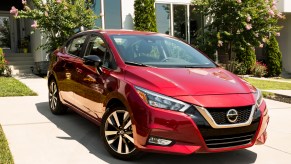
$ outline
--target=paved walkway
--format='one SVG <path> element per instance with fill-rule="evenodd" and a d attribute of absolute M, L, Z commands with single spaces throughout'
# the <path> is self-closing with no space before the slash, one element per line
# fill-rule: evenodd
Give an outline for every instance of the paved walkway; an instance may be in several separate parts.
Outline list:
<path fill-rule="evenodd" d="M 125 164 L 129 162 L 117 160 L 110 156 L 104 148 L 99 135 L 99 128 L 87 120 L 72 112 L 62 116 L 56 116 L 51 114 L 48 106 L 46 80 L 42 78 L 34 77 L 30 78 L 20 78 L 20 80 L 39 94 L 39 96 L 23 97 L 8 97 L 0 98 L 0 122 L 6 135 L 12 153 L 16 164 L 84 164 L 82 163 L 91 164 L 112 163 Z M 269 108 L 269 113 L 271 118 L 268 130 L 269 137 L 266 144 L 246 149 L 231 152 L 207 154 L 195 154 L 187 156 L 182 156 L 159 154 L 149 154 L 145 156 L 140 160 L 131 163 L 157 163 L 161 164 L 194 163 L 215 163 L 219 164 L 232 163 L 272 163 L 289 164 L 291 160 L 291 118 L 291 104 L 282 103 L 270 100 L 266 100 Z"/>
<path fill-rule="evenodd" d="M 266 91 L 278 94 L 282 95 L 289 96 L 291 100 L 291 90 L 264 90 Z"/>

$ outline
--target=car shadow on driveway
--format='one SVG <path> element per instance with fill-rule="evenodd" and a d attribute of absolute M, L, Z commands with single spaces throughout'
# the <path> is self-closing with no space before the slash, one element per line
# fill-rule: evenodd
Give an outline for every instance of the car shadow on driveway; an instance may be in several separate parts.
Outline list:
<path fill-rule="evenodd" d="M 77 114 L 71 110 L 68 111 L 67 114 L 58 116 L 52 114 L 50 111 L 48 102 L 44 102 L 40 103 L 36 103 L 37 111 L 47 118 L 60 129 L 66 133 L 69 137 L 56 137 L 60 139 L 74 140 L 83 145 L 90 153 L 94 155 L 98 158 L 108 163 L 116 163 L 120 164 L 133 163 L 142 163 L 161 164 L 165 163 L 169 164 L 186 163 L 202 163 L 204 164 L 209 163 L 213 164 L 214 163 L 218 164 L 229 163 L 254 163 L 257 158 L 257 153 L 245 149 L 229 152 L 218 153 L 200 154 L 194 154 L 186 156 L 177 155 L 161 154 L 149 153 L 142 157 L 142 158 L 135 161 L 121 161 L 114 158 L 106 151 L 101 140 L 99 133 L 99 127 L 82 117 Z M 65 150 L 68 148 L 64 148 L 64 152 Z"/>

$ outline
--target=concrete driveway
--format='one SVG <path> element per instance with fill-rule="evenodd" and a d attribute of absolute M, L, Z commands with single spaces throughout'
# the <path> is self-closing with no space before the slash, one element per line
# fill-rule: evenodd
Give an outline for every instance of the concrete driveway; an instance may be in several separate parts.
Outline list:
<path fill-rule="evenodd" d="M 257 146 L 247 149 L 230 152 L 211 154 L 194 154 L 187 156 L 183 156 L 159 154 L 148 154 L 139 160 L 128 162 L 117 160 L 110 156 L 104 148 L 99 135 L 99 128 L 90 122 L 71 111 L 67 115 L 59 116 L 52 115 L 49 110 L 47 96 L 46 80 L 37 78 L 35 79 L 22 79 L 21 81 L 25 83 L 40 94 L 35 97 L 16 97 L 0 98 L 0 123 L 1 123 L 7 138 L 16 164 L 41 164 L 51 163 L 56 164 L 99 163 L 156 163 L 161 164 L 165 163 L 169 164 L 186 163 L 214 163 L 218 164 L 229 163 L 284 163 L 290 163 L 291 159 L 291 118 L 291 104 L 287 104 L 269 100 L 266 100 L 269 107 L 269 113 L 271 118 L 268 130 L 269 136 L 266 145 Z"/>

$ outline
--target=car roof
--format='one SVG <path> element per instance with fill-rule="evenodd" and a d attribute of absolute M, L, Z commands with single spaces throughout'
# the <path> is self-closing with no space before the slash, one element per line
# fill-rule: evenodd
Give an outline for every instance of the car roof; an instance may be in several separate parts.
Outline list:
<path fill-rule="evenodd" d="M 154 35 L 167 36 L 169 35 L 153 32 L 137 31 L 133 30 L 117 29 L 108 29 L 104 30 L 98 29 L 92 29 L 94 30 L 89 30 L 82 32 L 79 33 L 95 32 L 98 32 L 103 34 L 112 35 Z"/>

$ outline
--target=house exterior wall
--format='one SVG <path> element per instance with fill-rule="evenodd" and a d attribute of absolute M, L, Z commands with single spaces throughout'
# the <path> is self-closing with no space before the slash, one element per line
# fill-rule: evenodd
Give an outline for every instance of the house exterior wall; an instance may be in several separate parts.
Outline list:
<path fill-rule="evenodd" d="M 284 20 L 280 20 L 278 24 L 284 27 L 283 28 L 281 31 L 281 34 L 279 38 L 278 36 L 278 40 L 281 52 L 282 52 L 282 56 L 283 70 L 289 73 L 291 73 L 291 32 L 291 0 L 278 0 L 278 9 L 281 13 L 282 11 L 286 17 L 286 19 Z"/>
<path fill-rule="evenodd" d="M 278 41 L 279 43 L 280 49 L 282 53 L 283 70 L 287 72 L 291 73 L 291 13 L 285 13 L 286 19 L 279 22 L 279 25 L 283 26 L 283 30 L 282 28 L 280 37 L 278 37 Z"/>
<path fill-rule="evenodd" d="M 134 0 L 120 0 L 122 1 L 121 6 L 122 10 L 121 8 L 122 14 L 122 28 L 125 29 L 134 29 L 133 19 L 134 17 Z"/>
<path fill-rule="evenodd" d="M 289 0 L 278 0 L 278 6 L 277 4 L 279 11 L 284 12 L 291 12 L 291 1 Z"/>

